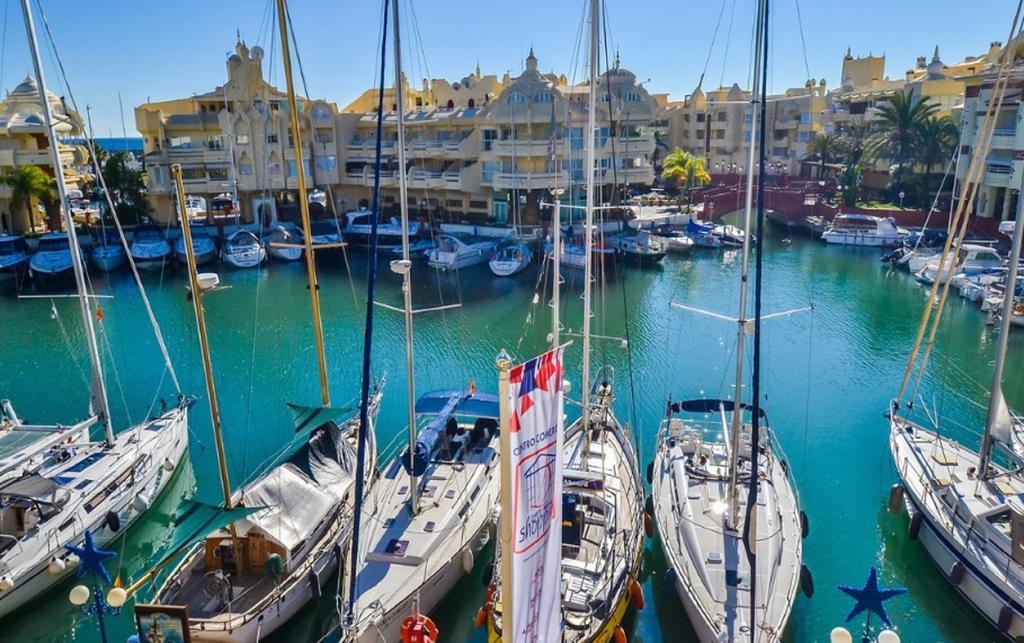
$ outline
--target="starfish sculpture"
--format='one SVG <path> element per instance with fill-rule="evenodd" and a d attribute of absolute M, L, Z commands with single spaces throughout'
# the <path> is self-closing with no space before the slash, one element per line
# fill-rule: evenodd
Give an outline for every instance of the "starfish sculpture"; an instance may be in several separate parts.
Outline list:
<path fill-rule="evenodd" d="M 896 596 L 907 593 L 907 588 L 892 588 L 882 589 L 878 588 L 877 569 L 872 566 L 867 580 L 863 588 L 857 588 L 839 585 L 839 589 L 856 600 L 855 604 L 847 614 L 845 622 L 849 621 L 862 612 L 866 610 L 877 615 L 887 627 L 891 628 L 892 624 L 885 610 L 883 602 Z"/>
<path fill-rule="evenodd" d="M 96 547 L 91 530 L 85 531 L 85 541 L 83 546 L 65 545 L 65 548 L 79 557 L 81 563 L 76 576 L 82 577 L 91 572 L 95 573 L 99 576 L 107 583 L 111 583 L 111 579 L 102 561 L 106 559 L 113 558 L 116 554 L 113 552 L 101 550 Z"/>

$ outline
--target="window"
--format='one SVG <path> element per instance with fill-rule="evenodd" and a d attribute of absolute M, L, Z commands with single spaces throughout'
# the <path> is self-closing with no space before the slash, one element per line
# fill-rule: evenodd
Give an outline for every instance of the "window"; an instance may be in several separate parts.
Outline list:
<path fill-rule="evenodd" d="M 213 150 L 221 150 L 223 146 L 222 147 L 222 142 L 221 137 L 217 136 L 210 136 L 207 141 L 207 145 L 208 149 Z"/>
<path fill-rule="evenodd" d="M 594 146 L 598 148 L 603 148 L 607 142 L 609 135 L 609 127 L 600 127 L 595 130 Z"/>
<path fill-rule="evenodd" d="M 333 130 L 318 130 L 316 133 L 316 142 L 320 144 L 330 144 L 334 142 Z"/>
<path fill-rule="evenodd" d="M 491 182 L 495 174 L 501 170 L 501 163 L 497 161 L 482 161 L 482 181 L 487 182 Z"/>
<path fill-rule="evenodd" d="M 744 143 L 750 143 L 751 137 L 751 133 L 748 129 L 743 132 L 743 139 Z"/>
<path fill-rule="evenodd" d="M 248 134 L 239 134 L 241 135 L 236 135 L 236 139 L 235 143 L 238 145 L 248 145 L 250 141 Z"/>
<path fill-rule="evenodd" d="M 278 136 L 275 132 L 275 134 L 268 134 L 267 137 L 267 143 L 270 144 L 274 144 L 278 143 Z"/>
<path fill-rule="evenodd" d="M 208 179 L 212 181 L 228 181 L 228 168 L 207 168 Z"/>
<path fill-rule="evenodd" d="M 546 91 L 537 94 L 533 100 L 537 103 L 545 104 L 549 104 L 554 101 L 554 97 L 552 93 Z"/>
<path fill-rule="evenodd" d="M 321 171 L 334 171 L 336 167 L 336 156 L 333 154 L 316 157 L 316 168 Z"/>
<path fill-rule="evenodd" d="M 293 177 L 297 176 L 297 169 L 296 162 L 293 158 L 287 161 L 288 169 L 288 176 Z M 310 168 L 309 159 L 303 159 L 303 166 L 304 174 L 308 177 L 311 173 Z"/>
<path fill-rule="evenodd" d="M 743 123 L 749 126 L 752 122 L 752 114 L 748 112 L 746 112 L 743 116 Z"/>
<path fill-rule="evenodd" d="M 570 159 L 563 161 L 563 170 L 569 172 L 569 179 L 572 181 L 582 181 L 584 177 L 583 166 L 583 159 Z"/>
<path fill-rule="evenodd" d="M 279 162 L 274 162 L 270 164 L 270 175 L 281 175 L 281 166 Z"/>
<path fill-rule="evenodd" d="M 149 170 L 149 175 L 152 183 L 155 184 L 160 185 L 164 183 L 163 172 L 163 168 L 159 166 L 152 166 Z"/>
<path fill-rule="evenodd" d="M 526 103 L 526 95 L 521 92 L 513 92 L 507 97 L 506 101 L 508 104 L 512 104 L 517 105 Z"/>
<path fill-rule="evenodd" d="M 253 165 L 250 163 L 240 163 L 238 166 L 239 175 L 244 176 L 251 176 L 253 173 Z"/>
<path fill-rule="evenodd" d="M 778 157 L 787 157 L 787 147 L 773 147 L 772 150 L 772 155 Z"/>
<path fill-rule="evenodd" d="M 698 112 L 696 122 L 701 123 L 705 122 L 706 115 L 703 113 L 699 113 Z"/>
<path fill-rule="evenodd" d="M 187 167 L 182 169 L 182 179 L 186 181 L 191 180 L 206 180 L 206 173 L 204 168 L 198 167 Z"/>
<path fill-rule="evenodd" d="M 723 112 L 718 112 L 716 115 L 716 120 L 720 122 L 726 121 L 727 117 L 727 116 L 726 112 L 722 111 Z"/>
<path fill-rule="evenodd" d="M 483 147 L 484 151 L 489 151 L 492 149 L 493 143 L 498 137 L 498 132 L 492 129 L 483 130 Z"/>
<path fill-rule="evenodd" d="M 812 121 L 812 114 L 808 112 L 804 112 L 799 115 L 799 120 L 801 124 L 810 124 Z"/>
<path fill-rule="evenodd" d="M 811 135 L 812 133 L 808 131 L 799 131 L 797 137 L 797 141 L 802 143 L 806 143 L 810 141 Z"/>
<path fill-rule="evenodd" d="M 724 139 L 725 130 L 714 130 L 713 133 L 713 138 L 717 140 L 721 140 Z"/>
<path fill-rule="evenodd" d="M 624 102 L 641 102 L 642 98 L 641 93 L 634 91 L 629 91 L 624 97 Z"/>
<path fill-rule="evenodd" d="M 172 137 L 170 140 L 170 145 L 171 149 L 192 149 L 192 144 L 191 137 L 187 136 L 182 136 L 180 137 Z"/>
<path fill-rule="evenodd" d="M 573 127 L 569 129 L 570 149 L 576 151 L 583 149 L 583 137 L 582 133 L 583 129 L 579 127 Z"/>

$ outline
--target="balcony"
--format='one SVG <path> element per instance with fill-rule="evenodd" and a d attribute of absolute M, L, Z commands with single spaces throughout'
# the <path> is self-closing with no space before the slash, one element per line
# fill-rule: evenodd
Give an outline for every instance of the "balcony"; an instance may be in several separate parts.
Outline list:
<path fill-rule="evenodd" d="M 452 171 L 450 170 L 443 173 L 442 184 L 443 189 L 451 191 L 459 191 L 463 190 L 463 185 L 460 171 Z"/>
<path fill-rule="evenodd" d="M 993 149 L 1015 149 L 1016 129 L 1014 126 L 1009 128 L 997 128 L 993 130 L 991 145 Z"/>
<path fill-rule="evenodd" d="M 496 156 L 511 157 L 546 157 L 551 155 L 552 151 L 551 141 L 547 139 L 510 139 L 493 141 L 491 149 Z M 554 153 L 560 156 L 564 155 L 564 145 L 562 141 L 556 140 L 554 146 Z"/>
<path fill-rule="evenodd" d="M 995 187 L 1006 187 L 1009 185 L 1011 176 L 1013 173 L 1013 165 L 1009 162 L 998 162 L 990 161 L 986 163 L 986 168 L 984 184 Z"/>
<path fill-rule="evenodd" d="M 417 159 L 424 158 L 441 158 L 444 148 L 444 141 L 433 139 L 415 139 L 406 141 L 406 154 L 411 158 Z"/>
<path fill-rule="evenodd" d="M 634 137 L 620 137 L 615 140 L 616 151 L 625 154 L 650 154 L 654 152 L 656 143 L 653 137 L 647 136 L 638 136 Z"/>
<path fill-rule="evenodd" d="M 443 173 L 439 171 L 412 170 L 409 174 L 409 187 L 422 189 L 435 188 L 443 188 L 445 183 Z"/>
<path fill-rule="evenodd" d="M 569 180 L 567 172 L 540 172 L 536 173 L 522 172 L 500 172 L 494 174 L 492 185 L 494 189 L 539 190 L 546 190 L 551 188 L 568 186 Z"/>
<path fill-rule="evenodd" d="M 606 185 L 614 183 L 622 184 L 626 183 L 633 184 L 643 184 L 648 185 L 654 183 L 654 174 L 653 167 L 649 166 L 644 167 L 609 169 L 600 170 L 596 177 L 597 183 Z"/>
<path fill-rule="evenodd" d="M 344 185 L 351 185 L 369 187 L 373 188 L 375 179 L 374 171 L 370 166 L 358 171 L 346 171 L 341 178 Z M 394 187 L 396 183 L 394 170 L 381 170 L 380 183 L 382 187 Z"/>

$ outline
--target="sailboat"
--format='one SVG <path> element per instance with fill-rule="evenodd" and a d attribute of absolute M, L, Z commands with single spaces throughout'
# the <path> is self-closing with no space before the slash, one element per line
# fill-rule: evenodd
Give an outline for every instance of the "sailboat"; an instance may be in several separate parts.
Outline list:
<path fill-rule="evenodd" d="M 93 241 L 88 258 L 96 268 L 105 272 L 113 271 L 123 266 L 127 260 L 127 255 L 115 230 L 109 229 L 102 224 L 93 236 Z"/>
<path fill-rule="evenodd" d="M 310 287 L 320 380 L 321 407 L 309 408 L 290 405 L 295 417 L 296 433 L 270 469 L 234 493 L 229 483 L 200 289 L 188 226 L 183 222 L 189 265 L 197 327 L 199 331 L 217 451 L 225 510 L 250 508 L 249 514 L 209 533 L 194 545 L 156 591 L 155 602 L 188 608 L 191 638 L 196 641 L 254 641 L 275 631 L 321 593 L 324 582 L 338 570 L 353 527 L 353 507 L 366 483 L 376 477 L 376 448 L 372 435 L 384 383 L 364 397 L 362 417 L 343 419 L 347 409 L 331 409 L 314 256 L 307 236 L 305 251 Z M 278 0 L 277 8 L 293 132 L 299 130 L 288 42 L 287 12 L 283 0 Z M 173 165 L 178 195 L 185 198 L 180 166 Z M 305 194 L 305 173 L 301 167 L 297 168 L 298 194 Z M 308 201 L 299 200 L 303 223 L 309 223 Z M 358 445 L 360 422 L 370 425 Z M 296 155 L 302 142 L 296 140 Z"/>
<path fill-rule="evenodd" d="M 1008 640 L 1024 638 L 1024 508 L 1020 500 L 1024 491 L 1020 455 L 1015 449 L 1020 428 L 1008 409 L 1001 389 L 1015 297 L 1003 297 L 991 390 L 979 452 L 941 433 L 941 425 L 930 428 L 912 419 L 914 405 L 903 401 L 912 372 L 918 368 L 922 377 L 941 319 L 951 280 L 946 277 L 955 269 L 952 257 L 958 256 L 981 178 L 996 119 L 995 106 L 1011 93 L 1007 91 L 1012 56 L 1005 54 L 998 64 L 997 74 L 962 187 L 962 196 L 950 223 L 950 233 L 940 257 L 947 274 L 939 273 L 932 285 L 928 299 L 939 304 L 925 307 L 899 391 L 889 406 L 890 431 L 889 443 L 899 483 L 891 489 L 889 509 L 896 514 L 905 506 L 910 518 L 909 537 L 917 540 L 957 592 Z M 1017 207 L 1006 284 L 1016 283 L 1024 229 L 1024 200 Z M 928 324 L 932 329 L 919 367 L 917 361 Z"/>
<path fill-rule="evenodd" d="M 489 268 L 494 275 L 503 277 L 517 274 L 527 268 L 532 260 L 533 253 L 528 244 L 516 237 L 499 243 L 489 262 Z"/>
<path fill-rule="evenodd" d="M 409 445 L 383 468 L 381 477 L 365 499 L 357 528 L 361 538 L 353 555 L 348 610 L 340 626 L 341 641 L 398 641 L 406 619 L 425 619 L 461 577 L 473 569 L 475 557 L 490 537 L 499 495 L 498 400 L 493 394 L 478 391 L 472 386 L 427 392 L 416 399 L 413 365 L 410 239 L 405 174 L 399 173 L 403 259 L 392 261 L 392 270 L 403 278 Z M 405 159 L 399 0 L 392 0 L 394 44 L 399 166 L 404 167 Z M 383 231 L 388 224 L 378 224 L 379 248 L 384 249 L 393 242 Z M 383 104 L 378 101 L 378 113 L 383 114 Z M 379 140 L 382 119 L 377 119 Z"/>
<path fill-rule="evenodd" d="M 16 476 L 0 476 L 0 524 L 4 535 L 0 543 L 0 616 L 10 615 L 73 572 L 77 561 L 63 546 L 81 544 L 89 531 L 100 548 L 122 535 L 165 487 L 187 450 L 188 398 L 181 397 L 175 407 L 115 435 L 112 427 L 98 342 L 81 252 L 70 253 L 92 372 L 92 389 L 89 420 L 73 425 L 72 431 L 77 434 L 95 422 L 103 426 L 104 438 L 92 443 L 79 438 L 54 445 L 49 463 L 31 467 Z M 68 230 L 65 242 L 78 250 L 77 234 L 71 216 L 49 101 L 43 101 L 43 112 L 62 210 Z M 41 95 L 47 95 L 29 0 L 23 0 L 22 5 L 28 38 Z"/>
<path fill-rule="evenodd" d="M 192 241 L 196 264 L 201 265 L 208 263 L 217 257 L 217 250 L 215 240 L 203 223 L 192 222 L 190 226 L 190 236 Z M 175 240 L 174 253 L 176 261 L 183 265 L 187 265 L 187 254 L 184 235 Z"/>
<path fill-rule="evenodd" d="M 735 399 L 699 399 L 676 402 L 670 400 L 658 436 L 655 458 L 649 470 L 653 488 L 652 505 L 647 508 L 653 515 L 674 586 L 699 640 L 705 643 L 724 641 L 780 642 L 802 577 L 802 540 L 807 527 L 785 461 L 760 403 L 761 247 L 757 251 L 753 329 L 748 314 L 747 287 L 750 271 L 751 217 L 756 145 L 751 141 L 745 223 L 742 236 L 742 263 L 736 345 Z M 761 0 L 758 11 L 754 65 L 754 92 L 760 87 L 760 101 L 751 103 L 751 120 L 759 130 L 760 167 L 765 167 L 765 114 L 768 31 L 767 1 Z M 752 403 L 742 402 L 746 335 L 753 334 Z M 764 176 L 759 174 L 757 223 L 759 235 L 764 217 Z"/>
<path fill-rule="evenodd" d="M 136 226 L 133 233 L 133 237 L 130 246 L 130 253 L 137 267 L 141 269 L 152 270 L 162 269 L 172 252 L 171 247 L 165 236 L 163 229 L 152 223 L 144 223 Z"/>
<path fill-rule="evenodd" d="M 612 409 L 614 399 L 611 369 L 602 369 L 591 387 L 591 289 L 594 260 L 595 164 L 594 136 L 585 136 L 587 175 L 583 256 L 584 268 L 581 416 L 565 430 L 563 454 L 561 596 L 562 640 L 571 642 L 625 640 L 622 622 L 631 605 L 638 606 L 644 601 L 637 577 L 643 545 L 643 493 L 637 454 L 627 428 L 622 425 Z M 598 0 L 590 0 L 590 84 L 587 132 L 596 131 L 597 72 L 601 13 Z M 495 601 L 488 621 L 493 641 L 500 635 L 504 641 L 519 641 L 522 633 L 503 630 L 501 578 L 491 585 Z M 552 348 L 560 345 L 559 288 L 556 274 L 553 299 Z M 556 199 L 553 221 L 560 221 L 560 205 Z"/>

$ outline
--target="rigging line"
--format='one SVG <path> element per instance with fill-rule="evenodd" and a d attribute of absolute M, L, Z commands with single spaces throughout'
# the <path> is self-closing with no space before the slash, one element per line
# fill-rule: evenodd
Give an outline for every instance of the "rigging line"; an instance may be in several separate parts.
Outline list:
<path fill-rule="evenodd" d="M 122 227 L 100 166 L 92 133 L 88 132 L 84 139 L 96 169 L 96 177 L 103 191 L 123 248 L 126 253 L 133 276 L 167 369 L 171 376 L 176 392 L 180 394 L 182 390 L 171 360 L 164 338 L 136 265 L 131 257 L 130 248 Z M 63 62 L 55 43 L 48 20 L 40 1 L 36 0 L 36 5 L 49 43 L 53 51 L 56 64 L 74 111 L 80 113 L 76 99 L 69 82 Z"/>
<path fill-rule="evenodd" d="M 708 69 L 721 24 L 724 13 L 728 0 L 722 0 L 722 4 L 715 25 L 711 41 L 701 74 L 698 83 L 697 88 L 701 87 L 705 76 Z"/>
<path fill-rule="evenodd" d="M 309 102 L 310 96 L 298 45 L 298 41 L 295 34 L 293 20 L 290 13 L 290 9 L 286 2 L 285 7 L 285 15 L 295 57 L 303 87 L 303 93 Z M 299 133 L 295 133 L 295 137 L 299 137 Z"/>
<path fill-rule="evenodd" d="M 802 53 L 805 70 L 806 78 L 811 79 L 808 59 L 806 42 L 800 5 L 800 0 L 794 0 L 794 2 L 796 9 L 798 29 L 801 42 Z"/>
<path fill-rule="evenodd" d="M 726 38 L 724 52 L 722 62 L 722 66 L 719 84 L 719 88 L 724 85 L 724 78 L 729 52 L 735 12 L 736 0 L 732 0 L 730 11 L 730 16 L 726 34 Z"/>
<path fill-rule="evenodd" d="M 0 87 L 4 87 L 3 82 L 6 58 L 5 54 L 6 50 L 7 31 L 8 21 L 8 9 L 11 3 L 4 2 L 4 9 L 2 31 L 0 34 Z"/>

